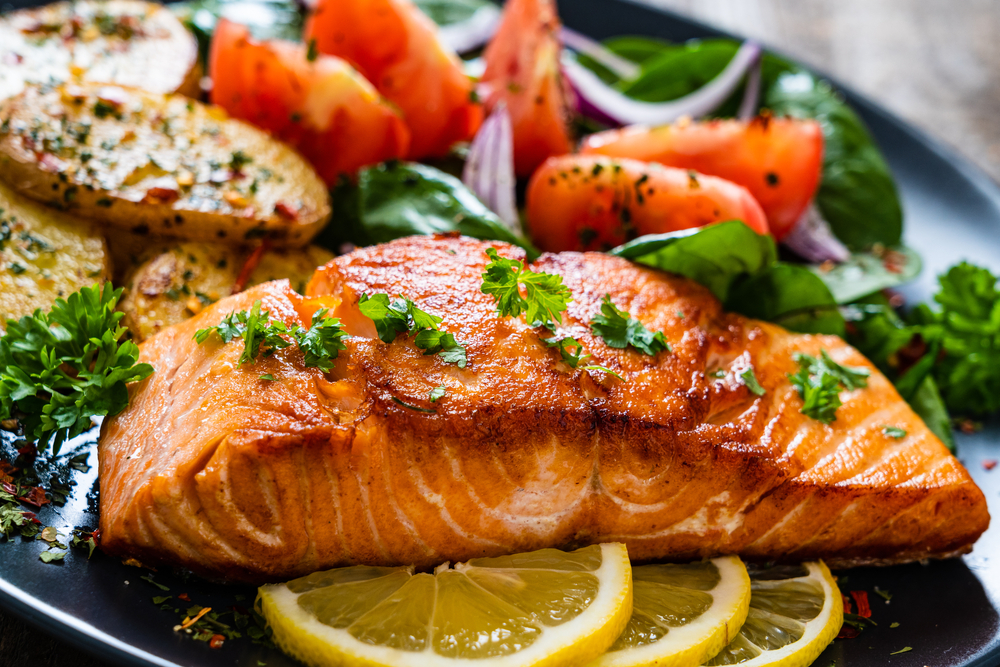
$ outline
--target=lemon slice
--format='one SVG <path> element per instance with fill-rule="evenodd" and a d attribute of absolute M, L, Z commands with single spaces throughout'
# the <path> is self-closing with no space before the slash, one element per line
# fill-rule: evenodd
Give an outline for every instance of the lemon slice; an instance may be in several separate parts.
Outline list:
<path fill-rule="evenodd" d="M 590 667 L 629 667 L 654 664 L 660 667 L 695 667 L 714 655 L 734 637 L 746 618 L 751 594 L 750 581 L 745 567 L 738 557 L 731 556 L 682 565 L 646 565 L 633 567 L 633 613 L 624 631 L 606 654 L 593 663 Z"/>
<path fill-rule="evenodd" d="M 428 667 L 475 664 L 490 667 L 581 665 L 595 659 L 613 643 L 628 621 L 632 608 L 631 566 L 623 544 L 603 544 L 568 553 L 551 549 L 504 557 L 477 559 L 450 568 L 447 563 L 431 574 L 414 574 L 411 568 L 350 567 L 320 572 L 282 584 L 260 587 L 257 601 L 278 645 L 290 655 L 309 665 Z"/>
<path fill-rule="evenodd" d="M 840 630 L 843 619 L 843 603 L 841 594 L 827 567 L 821 560 L 797 566 L 781 566 L 749 571 L 752 591 L 748 616 L 737 637 L 705 665 L 728 665 L 739 664 L 745 667 L 803 667 L 811 664 L 833 640 Z"/>

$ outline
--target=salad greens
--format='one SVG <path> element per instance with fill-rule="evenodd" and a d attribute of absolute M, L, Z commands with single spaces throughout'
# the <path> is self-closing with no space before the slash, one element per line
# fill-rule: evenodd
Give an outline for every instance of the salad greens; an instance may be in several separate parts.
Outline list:
<path fill-rule="evenodd" d="M 388 162 L 360 170 L 356 183 L 343 179 L 333 192 L 334 217 L 319 240 L 330 247 L 336 247 L 339 242 L 349 241 L 359 245 L 376 244 L 411 235 L 455 232 L 478 239 L 503 241 L 526 248 L 530 259 L 537 257 L 538 251 L 527 241 L 511 233 L 495 213 L 489 209 L 458 179 L 430 166 L 406 162 Z"/>
<path fill-rule="evenodd" d="M 220 19 L 225 18 L 248 27 L 256 39 L 281 39 L 300 42 L 305 16 L 303 6 L 292 0 L 186 0 L 167 5 L 196 37 L 203 66 L 207 65 L 207 60 L 211 38 Z"/>
<path fill-rule="evenodd" d="M 818 120 L 823 131 L 825 146 L 822 178 L 816 198 L 817 205 L 837 237 L 853 251 L 866 250 L 877 243 L 891 248 L 900 244 L 902 229 L 902 211 L 896 187 L 884 158 L 858 116 L 829 84 L 790 62 L 771 54 L 765 54 L 761 64 L 762 99 L 760 107 L 777 115 Z M 676 99 L 698 90 L 718 75 L 735 55 L 741 44 L 729 39 L 692 40 L 681 45 L 648 38 L 622 37 L 608 40 L 603 44 L 615 53 L 640 65 L 642 70 L 634 80 L 625 81 L 585 56 L 578 56 L 580 62 L 625 94 L 641 101 L 660 102 Z M 733 117 L 743 96 L 741 87 L 713 115 L 717 117 Z"/>
<path fill-rule="evenodd" d="M 844 334 L 844 321 L 837 308 L 837 302 L 825 282 L 805 267 L 779 261 L 776 246 L 772 238 L 758 234 L 739 221 L 728 221 L 700 229 L 644 236 L 612 250 L 612 254 L 691 278 L 709 288 L 723 303 L 727 309 L 760 319 L 776 322 L 792 330 L 809 333 Z"/>
<path fill-rule="evenodd" d="M 444 26 L 462 22 L 468 20 L 479 10 L 492 5 L 488 0 L 415 0 L 416 5 L 439 26 Z"/>

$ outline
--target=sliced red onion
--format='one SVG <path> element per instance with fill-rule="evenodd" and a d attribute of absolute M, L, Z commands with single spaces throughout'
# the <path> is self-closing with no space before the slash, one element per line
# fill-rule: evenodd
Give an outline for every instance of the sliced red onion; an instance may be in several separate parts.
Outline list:
<path fill-rule="evenodd" d="M 482 125 L 470 146 L 462 177 L 463 183 L 470 188 L 485 205 L 496 213 L 510 231 L 516 234 L 521 234 L 516 198 L 513 151 L 513 133 L 510 115 L 504 103 L 500 102 Z"/>
<path fill-rule="evenodd" d="M 464 53 L 472 51 L 486 44 L 497 30 L 499 24 L 501 13 L 499 8 L 493 5 L 486 5 L 474 12 L 471 17 L 461 22 L 443 26 L 439 30 L 439 39 L 457 53 Z"/>
<path fill-rule="evenodd" d="M 782 243 L 791 250 L 804 259 L 813 263 L 821 263 L 826 261 L 843 262 L 848 260 L 851 256 L 850 252 L 834 235 L 828 223 L 823 217 L 815 203 L 811 202 L 788 236 L 783 239 Z"/>
<path fill-rule="evenodd" d="M 630 80 L 638 77 L 641 72 L 641 66 L 615 53 L 600 43 L 584 35 L 566 27 L 561 27 L 560 35 L 563 45 L 579 53 L 586 55 L 606 68 L 622 79 Z"/>
<path fill-rule="evenodd" d="M 758 59 L 756 65 L 751 68 L 747 76 L 743 98 L 737 114 L 737 118 L 744 121 L 752 119 L 756 114 L 760 99 L 762 74 L 762 59 Z"/>
<path fill-rule="evenodd" d="M 724 70 L 714 79 L 698 90 L 682 98 L 662 103 L 651 103 L 634 100 L 607 85 L 591 71 L 564 53 L 563 69 L 582 101 L 580 110 L 585 113 L 591 108 L 622 125 L 640 124 L 657 125 L 672 123 L 682 117 L 699 118 L 713 111 L 732 95 L 749 69 L 760 60 L 762 48 L 753 42 L 745 42 Z"/>

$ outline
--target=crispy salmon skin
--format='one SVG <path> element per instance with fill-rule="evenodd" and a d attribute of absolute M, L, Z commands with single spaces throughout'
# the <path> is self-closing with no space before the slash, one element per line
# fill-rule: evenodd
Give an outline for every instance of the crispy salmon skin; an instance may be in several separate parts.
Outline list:
<path fill-rule="evenodd" d="M 140 345 L 141 359 L 154 365 L 156 373 L 132 389 L 130 409 L 105 422 L 100 444 L 102 546 L 108 553 L 136 558 L 143 563 L 183 566 L 212 578 L 249 582 L 281 580 L 348 563 L 422 566 L 546 547 L 624 540 L 633 559 L 688 559 L 734 553 L 751 559 L 802 560 L 821 557 L 836 566 L 894 563 L 966 553 L 990 522 L 984 497 L 963 468 L 868 361 L 837 337 L 792 334 L 776 326 L 725 313 L 709 291 L 690 281 L 597 253 L 543 255 L 530 268 L 561 275 L 574 296 L 560 329 L 582 342 L 593 363 L 615 371 L 621 380 L 601 370 L 570 369 L 522 318 L 498 318 L 492 298 L 480 291 L 488 246 L 509 258 L 524 259 L 518 248 L 454 237 L 414 237 L 345 254 L 318 270 L 302 298 L 284 281 L 267 283 L 218 302 L 187 322 L 168 328 Z M 239 365 L 242 343 L 194 342 L 194 332 L 259 299 L 274 319 L 304 326 L 319 305 L 330 308 L 352 335 L 330 374 L 306 367 L 294 345 L 250 365 Z M 383 343 L 357 306 L 362 293 L 404 295 L 444 321 L 439 325 L 467 348 L 465 369 L 419 350 L 410 336 Z M 838 362 L 871 370 L 867 388 L 842 392 L 836 421 L 827 425 L 801 414 L 802 401 L 786 376 L 798 370 L 795 352 L 819 355 L 824 349 Z M 663 331 L 673 349 L 653 356 L 609 347 L 587 326 L 605 295 L 652 331 Z M 754 396 L 738 376 L 750 364 L 766 394 Z M 431 403 L 430 391 L 444 386 L 446 396 Z M 886 425 L 907 431 L 898 439 L 886 434 Z"/>

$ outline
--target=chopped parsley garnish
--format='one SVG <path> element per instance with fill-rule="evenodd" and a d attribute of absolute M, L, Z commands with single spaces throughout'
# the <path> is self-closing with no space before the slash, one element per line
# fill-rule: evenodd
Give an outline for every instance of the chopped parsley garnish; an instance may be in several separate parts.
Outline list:
<path fill-rule="evenodd" d="M 612 302 L 608 293 L 603 298 L 600 314 L 594 316 L 591 321 L 591 330 L 593 334 L 602 338 L 607 345 L 614 348 L 624 349 L 630 346 L 648 355 L 654 355 L 662 351 L 671 351 L 671 347 L 662 332 L 651 332 L 639 321 L 618 308 Z"/>
<path fill-rule="evenodd" d="M 907 434 L 906 430 L 898 427 L 892 426 L 884 425 L 882 429 L 883 434 L 898 440 L 904 438 Z M 876 589 L 877 594 L 878 593 L 878 589 Z"/>
<path fill-rule="evenodd" d="M 319 54 L 317 40 L 314 38 L 309 41 L 307 49 L 306 58 L 308 62 L 313 62 L 317 60 Z"/>
<path fill-rule="evenodd" d="M 114 309 L 123 291 L 108 284 L 102 288 L 98 285 L 75 292 L 66 299 L 57 298 L 48 314 L 40 310 L 17 321 L 7 320 L 6 333 L 0 340 L 0 420 L 17 418 L 24 429 L 25 437 L 36 442 L 40 452 L 50 445 L 57 454 L 63 442 L 93 428 L 92 417 L 118 414 L 128 406 L 129 399 L 126 384 L 148 378 L 153 372 L 153 366 L 138 363 L 138 346 L 125 338 L 127 329 L 119 324 L 124 315 Z"/>
<path fill-rule="evenodd" d="M 869 370 L 865 368 L 855 368 L 842 366 L 833 360 L 826 351 L 822 349 L 820 359 L 805 354 L 797 353 L 794 358 L 801 368 L 797 373 L 788 375 L 789 379 L 798 392 L 803 402 L 800 412 L 825 424 L 829 424 L 836 420 L 836 411 L 842 404 L 839 396 L 841 389 L 852 390 L 866 387 Z"/>
<path fill-rule="evenodd" d="M 364 293 L 359 300 L 359 308 L 364 315 L 374 322 L 379 338 L 384 342 L 391 343 L 400 334 L 415 335 L 414 341 L 416 346 L 428 355 L 436 354 L 447 363 L 455 363 L 460 368 L 466 368 L 467 360 L 465 347 L 457 342 L 453 334 L 440 331 L 438 325 L 444 320 L 418 308 L 414 302 L 404 297 L 392 299 L 386 294 L 377 294 L 370 296 Z"/>
<path fill-rule="evenodd" d="M 749 366 L 738 375 L 742 380 L 743 384 L 747 387 L 750 392 L 757 396 L 762 396 L 766 394 L 766 390 L 760 385 L 756 377 L 753 366 Z"/>
<path fill-rule="evenodd" d="M 591 357 L 591 355 L 583 352 L 582 344 L 573 337 L 555 337 L 547 339 L 542 339 L 547 347 L 554 347 L 558 348 L 563 362 L 575 369 L 579 368 L 582 363 Z M 617 378 L 624 381 L 622 377 L 616 372 L 603 366 L 595 365 L 582 366 L 582 370 L 596 370 L 604 372 Z"/>
<path fill-rule="evenodd" d="M 325 372 L 330 370 L 340 351 L 346 349 L 344 341 L 348 336 L 341 326 L 338 318 L 326 317 L 327 309 L 321 309 L 313 315 L 310 328 L 305 329 L 298 325 L 289 328 L 281 321 L 270 321 L 270 311 L 261 311 L 261 300 L 256 300 L 249 312 L 241 311 L 230 313 L 218 325 L 197 331 L 194 338 L 200 345 L 215 332 L 225 344 L 239 337 L 245 344 L 240 359 L 241 364 L 255 362 L 259 356 L 269 357 L 274 351 L 296 345 L 304 354 L 304 365 L 309 368 L 319 368 Z"/>
<path fill-rule="evenodd" d="M 897 655 L 909 652 L 913 650 L 912 647 L 907 646 L 897 651 L 891 653 L 888 655 Z"/>
<path fill-rule="evenodd" d="M 495 249 L 489 247 L 485 252 L 491 261 L 482 275 L 483 281 L 481 288 L 482 293 L 493 296 L 499 316 L 517 317 L 522 313 L 526 313 L 526 320 L 532 326 L 544 326 L 550 328 L 562 322 L 561 313 L 565 311 L 572 298 L 570 291 L 564 284 L 561 275 L 534 272 L 525 268 L 521 261 L 501 258 Z M 522 297 L 521 290 L 522 285 L 525 293 Z"/>
<path fill-rule="evenodd" d="M 442 386 L 436 386 L 429 394 L 429 399 L 431 403 L 435 403 L 446 395 L 446 387 Z"/>
<path fill-rule="evenodd" d="M 242 171 L 244 167 L 253 161 L 253 158 L 241 150 L 238 150 L 232 153 L 229 166 L 232 171 L 237 173 Z"/>

